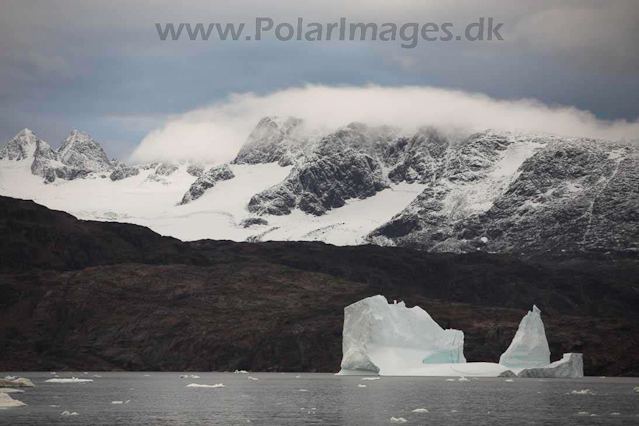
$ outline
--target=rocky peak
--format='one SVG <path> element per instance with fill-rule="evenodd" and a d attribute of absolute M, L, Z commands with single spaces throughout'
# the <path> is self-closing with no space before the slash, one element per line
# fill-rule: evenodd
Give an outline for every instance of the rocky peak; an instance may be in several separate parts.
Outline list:
<path fill-rule="evenodd" d="M 99 143 L 92 138 L 89 134 L 81 131 L 74 130 L 70 134 L 62 143 L 57 152 L 59 160 L 64 164 L 73 167 L 93 172 L 102 172 L 111 171 L 113 167 L 108 158 L 106 153 Z"/>
<path fill-rule="evenodd" d="M 203 174 L 195 181 L 184 195 L 182 200 L 178 205 L 184 205 L 196 200 L 202 196 L 206 191 L 212 188 L 220 181 L 233 179 L 235 176 L 228 164 L 222 164 L 213 167 Z"/>
<path fill-rule="evenodd" d="M 283 166 L 290 164 L 294 153 L 304 141 L 299 132 L 304 120 L 292 117 L 264 117 L 256 126 L 241 149 L 233 163 L 236 164 L 256 164 L 276 162 L 284 162 Z"/>
<path fill-rule="evenodd" d="M 25 129 L 21 131 L 4 146 L 0 151 L 0 159 L 6 159 L 14 161 L 20 161 L 32 157 L 36 151 L 39 139 L 36 136 L 30 129 Z"/>

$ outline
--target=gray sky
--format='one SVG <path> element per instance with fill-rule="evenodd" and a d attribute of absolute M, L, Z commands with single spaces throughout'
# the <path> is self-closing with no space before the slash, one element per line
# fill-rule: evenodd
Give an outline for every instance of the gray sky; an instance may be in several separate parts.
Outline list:
<path fill-rule="evenodd" d="M 113 157 L 126 158 L 149 132 L 162 127 L 171 117 L 215 104 L 232 94 L 251 92 L 261 95 L 308 84 L 360 86 L 370 84 L 381 86 L 430 86 L 482 93 L 496 99 L 513 100 L 532 97 L 548 105 L 570 106 L 591 112 L 601 120 L 625 119 L 634 122 L 639 116 L 639 3 L 635 0 L 565 0 L 560 2 L 539 0 L 435 1 L 424 0 L 368 1 L 365 7 L 352 0 L 314 2 L 241 0 L 230 2 L 184 0 L 158 1 L 3 0 L 0 4 L 0 143 L 8 140 L 25 126 L 35 131 L 37 135 L 56 146 L 73 128 L 90 132 Z M 402 49 L 397 42 L 281 42 L 271 38 L 257 41 L 160 41 L 154 23 L 245 22 L 251 28 L 257 16 L 271 17 L 275 22 L 293 22 L 300 16 L 307 22 L 334 22 L 345 16 L 349 22 L 452 23 L 458 28 L 485 16 L 503 23 L 503 42 L 420 42 L 415 49 Z"/>

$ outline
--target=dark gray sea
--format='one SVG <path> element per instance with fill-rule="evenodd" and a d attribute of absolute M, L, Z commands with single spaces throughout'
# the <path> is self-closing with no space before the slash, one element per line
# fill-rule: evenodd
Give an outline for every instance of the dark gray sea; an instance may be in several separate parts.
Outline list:
<path fill-rule="evenodd" d="M 248 425 L 468 425 L 639 425 L 639 394 L 632 390 L 639 385 L 639 378 L 587 378 L 579 380 L 518 379 L 508 382 L 504 379 L 484 378 L 465 381 L 449 381 L 444 378 L 383 378 L 369 382 L 359 377 L 334 376 L 330 374 L 266 373 L 237 374 L 229 373 L 59 373 L 58 377 L 75 377 L 94 380 L 87 383 L 46 383 L 54 375 L 48 373 L 2 373 L 0 377 L 10 374 L 31 379 L 36 386 L 10 396 L 29 405 L 25 407 L 0 410 L 0 425 Z M 225 387 L 213 388 L 186 387 L 192 383 L 213 385 L 222 383 Z M 197 375 L 201 378 L 180 378 L 181 374 Z M 63 411 L 76 412 L 76 416 L 62 416 Z M 591 390 L 586 394 L 571 394 L 585 389 Z M 422 407 L 429 412 L 412 412 Z"/>

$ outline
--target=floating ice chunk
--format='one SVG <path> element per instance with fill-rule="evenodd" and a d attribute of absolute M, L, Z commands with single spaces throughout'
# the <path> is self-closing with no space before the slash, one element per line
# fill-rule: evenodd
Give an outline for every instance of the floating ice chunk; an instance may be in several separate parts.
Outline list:
<path fill-rule="evenodd" d="M 115 405 L 119 405 L 123 404 L 123 401 L 112 401 L 111 404 Z"/>
<path fill-rule="evenodd" d="M 395 418 L 397 417 L 391 417 L 390 420 L 391 423 L 397 424 L 406 423 L 407 421 L 405 418 L 401 417 Z"/>
<path fill-rule="evenodd" d="M 450 378 L 449 378 L 444 380 L 448 381 L 453 382 L 457 380 Z"/>
<path fill-rule="evenodd" d="M 639 393 L 639 387 L 635 387 L 634 390 L 635 393 Z"/>
<path fill-rule="evenodd" d="M 99 375 L 95 374 L 97 375 L 93 375 L 93 377 L 97 378 L 101 378 L 103 376 Z"/>
<path fill-rule="evenodd" d="M 306 389 L 299 389 L 299 392 L 308 392 L 308 390 Z"/>
<path fill-rule="evenodd" d="M 226 386 L 222 383 L 211 385 L 203 384 L 199 384 L 193 383 L 188 385 L 185 387 L 192 388 L 221 388 Z"/>
<path fill-rule="evenodd" d="M 581 416 L 586 416 L 590 415 L 590 413 L 585 411 L 580 411 L 582 412 L 578 412 L 578 415 Z"/>
<path fill-rule="evenodd" d="M 534 305 L 533 310 L 528 313 L 522 320 L 514 338 L 507 350 L 501 355 L 499 363 L 500 364 L 510 368 L 526 368 L 547 366 L 550 362 L 550 352 L 545 333 L 544 325 L 540 315 L 541 311 Z"/>
<path fill-rule="evenodd" d="M 385 297 L 377 295 L 359 301 L 346 307 L 343 331 L 343 357 L 341 365 L 343 375 L 345 370 L 353 370 L 392 375 L 398 375 L 403 370 L 423 364 L 464 363 L 463 348 L 464 337 L 463 332 L 456 330 L 445 330 L 436 323 L 427 312 L 419 307 L 407 308 L 404 302 L 389 304 Z"/>
<path fill-rule="evenodd" d="M 300 379 L 301 377 L 301 375 L 299 375 L 295 376 L 296 379 Z"/>
<path fill-rule="evenodd" d="M 6 378 L 0 379 L 0 387 L 36 387 L 30 379 L 24 378 L 19 378 L 15 376 L 4 376 Z"/>
<path fill-rule="evenodd" d="M 64 411 L 60 414 L 63 416 L 77 416 L 80 414 L 76 412 Z"/>
<path fill-rule="evenodd" d="M 618 412 L 614 412 L 609 415 L 614 416 L 619 416 L 622 414 Z"/>
<path fill-rule="evenodd" d="M 255 381 L 260 380 L 257 378 L 252 376 L 248 376 L 248 380 Z"/>
<path fill-rule="evenodd" d="M 197 375 L 191 375 L 190 378 L 194 379 L 198 379 L 201 377 Z"/>
<path fill-rule="evenodd" d="M 182 379 L 183 378 L 189 378 L 189 375 L 180 375 L 179 377 Z"/>
<path fill-rule="evenodd" d="M 49 407 L 51 407 L 56 408 L 61 406 L 59 405 L 49 405 Z"/>
<path fill-rule="evenodd" d="M 378 380 L 381 378 L 379 377 L 365 377 L 360 380 L 365 381 L 373 381 Z"/>
<path fill-rule="evenodd" d="M 18 400 L 14 400 L 11 396 L 6 393 L 0 393 L 0 408 L 9 408 L 25 406 L 28 405 Z"/>
<path fill-rule="evenodd" d="M 358 384 L 358 387 L 362 388 L 366 388 L 368 386 L 363 384 Z"/>
<path fill-rule="evenodd" d="M 470 381 L 469 379 L 463 376 L 461 376 L 458 380 L 458 381 L 463 382 Z"/>
<path fill-rule="evenodd" d="M 7 393 L 5 394 L 12 393 L 24 393 L 24 391 L 19 389 L 13 388 L 0 388 L 0 393 Z"/>
<path fill-rule="evenodd" d="M 78 383 L 93 382 L 93 380 L 91 379 L 81 379 L 74 377 L 70 378 L 58 378 L 50 379 L 46 380 L 46 382 L 53 383 Z"/>
<path fill-rule="evenodd" d="M 235 370 L 234 374 L 247 374 L 249 373 L 245 370 Z"/>
<path fill-rule="evenodd" d="M 143 377 L 150 377 L 150 375 L 148 374 L 144 374 Z"/>
<path fill-rule="evenodd" d="M 126 399 L 125 404 L 129 404 L 131 402 L 130 398 L 129 400 L 127 400 Z"/>
<path fill-rule="evenodd" d="M 515 381 L 512 379 L 506 379 L 505 382 L 512 383 Z"/>
<path fill-rule="evenodd" d="M 527 378 L 584 378 L 583 367 L 583 355 L 578 353 L 567 353 L 569 354 L 564 354 L 562 359 L 544 367 L 534 368 L 528 368 L 519 372 L 518 377 Z"/>
<path fill-rule="evenodd" d="M 589 389 L 583 389 L 581 390 L 574 390 L 570 392 L 570 394 L 577 395 L 594 395 L 596 394 Z"/>
<path fill-rule="evenodd" d="M 413 410 L 412 411 L 412 412 L 417 413 L 429 413 L 429 411 L 425 408 L 418 408 Z"/>

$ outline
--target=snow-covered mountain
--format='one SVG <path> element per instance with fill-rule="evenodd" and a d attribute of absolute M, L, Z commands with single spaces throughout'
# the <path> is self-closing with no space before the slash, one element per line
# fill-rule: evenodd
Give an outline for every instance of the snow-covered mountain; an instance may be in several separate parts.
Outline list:
<path fill-rule="evenodd" d="M 397 128 L 352 123 L 323 134 L 309 134 L 303 121 L 292 117 L 266 117 L 259 122 L 232 164 L 165 163 L 129 166 L 108 158 L 101 145 L 84 132 L 73 131 L 57 151 L 25 129 L 0 149 L 0 194 L 30 199 L 52 208 L 63 210 L 83 219 L 116 220 L 146 225 L 162 234 L 186 240 L 209 238 L 242 241 L 286 240 L 318 240 L 340 245 L 369 243 L 415 247 L 433 251 L 473 251 L 526 252 L 571 250 L 639 250 L 639 151 L 638 144 L 489 130 L 468 136 L 451 136 L 434 127 L 423 127 L 409 134 Z"/>

